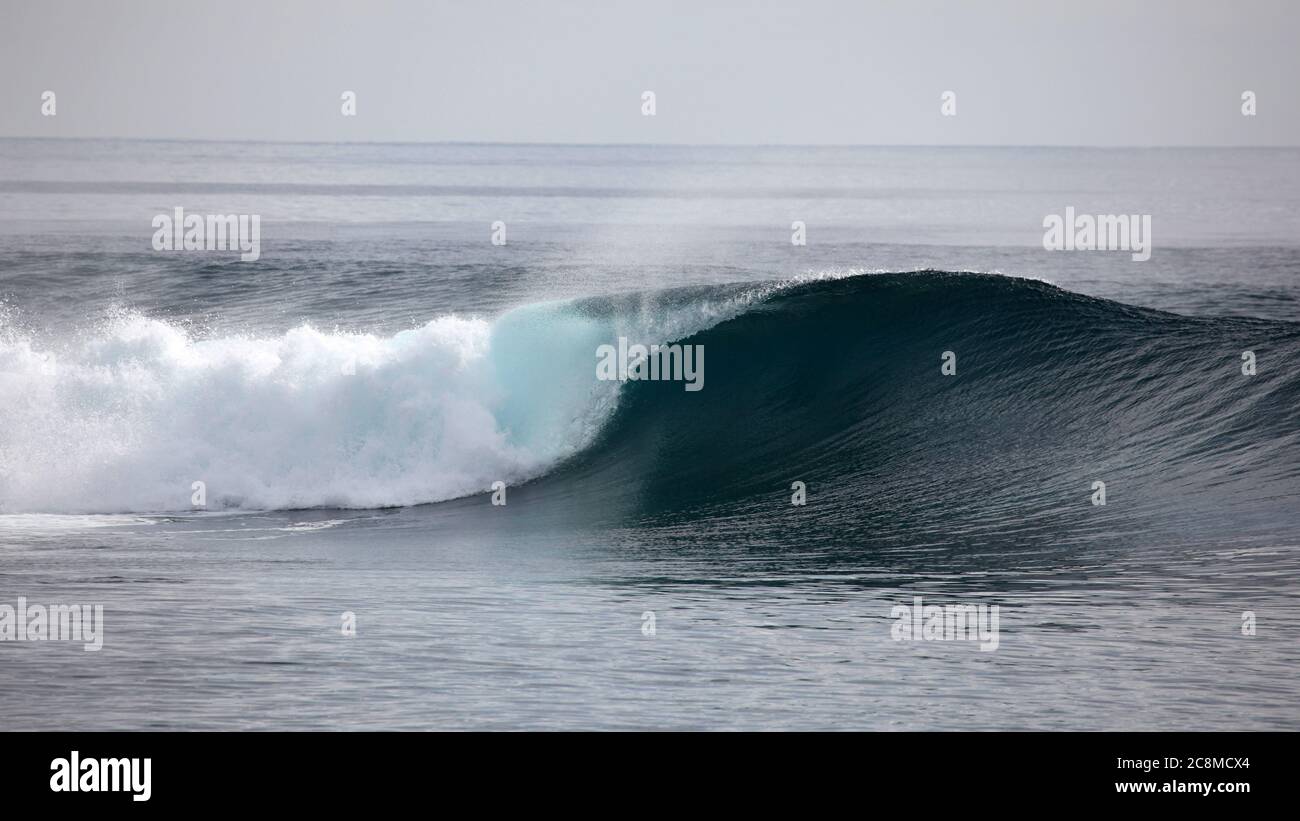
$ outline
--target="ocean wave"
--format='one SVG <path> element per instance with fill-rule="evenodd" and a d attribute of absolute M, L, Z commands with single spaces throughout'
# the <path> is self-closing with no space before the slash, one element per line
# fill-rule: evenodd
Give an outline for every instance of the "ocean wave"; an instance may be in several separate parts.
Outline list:
<path fill-rule="evenodd" d="M 199 337 L 163 320 L 128 314 L 62 339 L 45 338 L 0 321 L 0 513 L 137 513 L 191 510 L 192 483 L 203 481 L 208 509 L 373 508 L 444 501 L 485 491 L 497 480 L 519 489 L 510 504 L 570 499 L 584 515 L 683 513 L 733 515 L 787 492 L 792 480 L 808 482 L 815 504 L 837 504 L 838 515 L 912 514 L 934 504 L 957 510 L 1049 509 L 1097 476 L 1116 477 L 1130 497 L 1155 506 L 1177 489 L 1203 502 L 1198 489 L 1214 488 L 1218 500 L 1250 495 L 1295 501 L 1299 383 L 1286 364 L 1300 354 L 1300 325 L 1249 319 L 1194 319 L 1084 297 L 1032 279 L 916 271 L 908 274 L 816 275 L 764 285 L 707 286 L 521 306 L 494 319 L 446 316 L 391 336 L 327 332 L 303 325 L 278 336 Z M 707 389 L 689 393 L 673 382 L 603 382 L 595 379 L 595 350 L 621 336 L 644 343 L 689 342 L 706 348 Z M 1242 376 L 1239 355 L 1249 348 L 1260 357 L 1259 375 Z M 940 374 L 942 352 L 956 354 L 957 375 Z"/>

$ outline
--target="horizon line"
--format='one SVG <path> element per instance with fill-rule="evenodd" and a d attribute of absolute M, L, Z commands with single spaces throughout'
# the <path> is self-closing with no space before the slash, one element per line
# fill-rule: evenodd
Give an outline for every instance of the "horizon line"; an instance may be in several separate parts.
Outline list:
<path fill-rule="evenodd" d="M 666 142 L 662 143 L 470 140 L 296 140 L 233 138 L 40 135 L 0 135 L 0 140 L 122 141 L 126 142 L 209 143 L 233 143 L 281 145 L 434 146 L 564 147 L 569 148 L 897 148 L 981 148 L 1138 150 L 1162 149 L 1300 149 L 1300 144 L 1125 144 L 1013 143 L 708 143 Z"/>

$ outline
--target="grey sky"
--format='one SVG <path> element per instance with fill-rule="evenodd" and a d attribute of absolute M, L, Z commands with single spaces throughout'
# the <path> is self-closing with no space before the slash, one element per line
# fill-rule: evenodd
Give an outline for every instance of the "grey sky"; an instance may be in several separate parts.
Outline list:
<path fill-rule="evenodd" d="M 940 2 L 857 0 L 782 0 L 778 2 L 399 2 L 90 2 L 0 0 L 0 136 L 105 136 L 209 139 L 681 143 L 1199 145 L 1299 145 L 1300 3 L 1290 0 L 1183 0 Z M 347 89 L 358 94 L 358 117 L 340 115 L 340 94 Z M 940 94 L 957 92 L 957 117 L 940 116 Z M 1242 90 L 1257 93 L 1258 116 L 1240 115 Z M 41 92 L 57 92 L 57 117 L 41 116 Z M 642 90 L 657 93 L 657 116 L 640 115 Z"/>

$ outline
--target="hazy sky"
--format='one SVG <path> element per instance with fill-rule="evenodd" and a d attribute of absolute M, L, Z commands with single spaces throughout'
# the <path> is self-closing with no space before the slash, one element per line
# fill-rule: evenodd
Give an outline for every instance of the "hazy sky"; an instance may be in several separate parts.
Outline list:
<path fill-rule="evenodd" d="M 295 140 L 847 144 L 1300 145 L 1300 3 L 1295 0 L 1182 0 L 936 2 L 863 0 L 752 2 L 546 2 L 542 0 L 439 2 L 237 2 L 0 0 L 0 136 L 91 136 Z M 940 94 L 949 89 L 957 94 L 957 117 L 940 116 Z M 357 117 L 342 117 L 340 94 L 357 92 Z M 1256 92 L 1258 116 L 1241 116 L 1242 91 Z M 57 93 L 57 117 L 41 116 L 41 94 Z M 657 93 L 657 116 L 641 116 L 641 93 Z"/>

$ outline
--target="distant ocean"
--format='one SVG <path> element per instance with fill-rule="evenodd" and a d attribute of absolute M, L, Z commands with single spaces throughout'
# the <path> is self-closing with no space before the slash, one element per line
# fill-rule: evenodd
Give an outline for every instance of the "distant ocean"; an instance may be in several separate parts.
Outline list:
<path fill-rule="evenodd" d="M 103 604 L 103 649 L 62 641 L 0 641 L 0 729 L 1300 729 L 1300 201 L 1300 149 L 810 148 L 232 143 L 0 139 L 0 604 Z M 1151 215 L 1152 258 L 1136 262 L 1124 251 L 1045 251 L 1043 219 L 1065 212 Z M 703 390 L 685 391 L 681 381 L 598 381 L 596 349 L 620 340 L 703 346 Z M 260 254 L 153 250 L 154 217 L 176 210 L 260 216 Z M 971 641 L 897 640 L 895 607 L 926 604 L 999 606 L 1001 638 L 992 652 Z"/>

